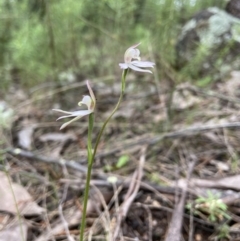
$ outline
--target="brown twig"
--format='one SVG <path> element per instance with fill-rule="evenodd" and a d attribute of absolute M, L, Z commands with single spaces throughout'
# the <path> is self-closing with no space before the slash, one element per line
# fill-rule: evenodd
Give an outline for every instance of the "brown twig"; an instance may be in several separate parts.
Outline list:
<path fill-rule="evenodd" d="M 213 125 L 205 125 L 183 129 L 178 131 L 171 132 L 160 135 L 147 138 L 140 138 L 136 141 L 129 142 L 119 147 L 115 148 L 111 148 L 111 151 L 103 152 L 95 156 L 98 158 L 109 156 L 117 153 L 123 150 L 128 149 L 134 146 L 139 145 L 154 145 L 163 140 L 169 138 L 175 138 L 182 137 L 199 134 L 199 133 L 211 130 L 229 128 L 240 128 L 240 122 L 232 122 L 234 123 L 229 123 Z M 50 164 L 64 165 L 77 171 L 81 172 L 86 173 L 86 167 L 73 160 L 55 159 L 41 155 L 41 156 L 28 151 L 23 150 L 18 148 L 11 148 L 6 150 L 6 152 L 15 156 L 23 157 L 27 158 L 31 160 L 36 160 L 44 162 Z M 83 160 L 86 161 L 88 160 Z"/>
<path fill-rule="evenodd" d="M 35 160 L 43 162 L 49 164 L 55 164 L 68 167 L 81 172 L 85 173 L 87 172 L 87 168 L 84 166 L 80 164 L 75 161 L 68 160 L 62 159 L 58 159 L 52 158 L 42 155 L 38 155 L 32 152 L 17 148 L 13 148 L 15 149 L 9 149 L 5 151 L 10 154 L 15 156 L 27 158 L 30 160 Z"/>
<path fill-rule="evenodd" d="M 124 199 L 124 201 L 120 207 L 118 212 L 117 213 L 117 219 L 113 221 L 115 222 L 116 220 L 115 226 L 113 232 L 113 239 L 111 240 L 116 240 L 118 236 L 120 231 L 121 225 L 123 221 L 126 217 L 130 207 L 136 197 L 137 194 L 139 190 L 141 181 L 143 174 L 143 169 L 145 161 L 146 152 L 147 146 L 144 146 L 141 150 L 141 155 L 139 164 L 138 168 L 134 173 L 127 193 Z"/>
<path fill-rule="evenodd" d="M 172 219 L 168 229 L 167 235 L 165 239 L 165 241 L 180 241 L 181 239 L 181 231 L 183 218 L 184 210 L 184 206 L 187 193 L 187 187 L 183 190 L 181 198 L 179 202 L 176 206 L 174 212 L 172 216 Z M 195 165 L 195 162 L 190 162 L 188 172 L 187 179 L 189 182 L 190 177 Z"/>
<path fill-rule="evenodd" d="M 96 158 L 100 158 L 115 154 L 121 151 L 121 150 L 125 150 L 137 145 L 142 145 L 146 144 L 150 145 L 154 145 L 165 139 L 170 138 L 174 138 L 190 136 L 198 134 L 202 132 L 214 130 L 218 129 L 231 128 L 240 128 L 240 122 L 232 122 L 234 123 L 230 123 L 211 125 L 205 125 L 193 127 L 186 128 L 181 130 L 170 132 L 160 135 L 147 138 L 139 138 L 139 140 L 135 141 L 130 141 L 127 143 L 119 147 L 115 148 L 111 148 L 111 151 L 109 151 L 103 152 L 97 155 L 96 154 Z"/>

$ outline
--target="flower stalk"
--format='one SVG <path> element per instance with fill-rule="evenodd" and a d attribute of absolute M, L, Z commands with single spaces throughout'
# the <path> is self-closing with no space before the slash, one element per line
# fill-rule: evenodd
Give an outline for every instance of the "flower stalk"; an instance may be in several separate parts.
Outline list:
<path fill-rule="evenodd" d="M 80 228 L 80 239 L 78 240 L 83 241 L 84 239 L 84 233 L 86 222 L 86 215 L 88 199 L 89 192 L 90 186 L 91 174 L 93 162 L 97 151 L 98 146 L 100 142 L 101 137 L 106 126 L 112 117 L 119 107 L 122 100 L 124 94 L 125 88 L 126 77 L 129 69 L 125 69 L 122 74 L 122 78 L 121 82 L 122 84 L 122 90 L 118 101 L 115 107 L 110 115 L 106 120 L 103 125 L 97 137 L 95 146 L 93 152 L 92 151 L 92 140 L 91 138 L 93 126 L 93 114 L 89 114 L 88 137 L 88 166 L 86 183 L 84 195 L 84 200 L 82 216 L 82 220 Z"/>
<path fill-rule="evenodd" d="M 149 70 L 143 68 L 153 68 L 155 64 L 151 62 L 147 61 L 141 61 L 140 55 L 140 51 L 136 47 L 140 45 L 140 43 L 127 49 L 124 56 L 124 63 L 119 64 L 120 68 L 123 69 L 121 81 L 121 93 L 117 103 L 115 107 L 109 116 L 103 124 L 97 136 L 96 142 L 93 150 L 92 146 L 92 134 L 94 123 L 94 112 L 96 104 L 96 99 L 91 87 L 87 80 L 87 86 L 89 91 L 89 95 L 84 96 L 82 100 L 78 105 L 80 106 L 83 104 L 87 106 L 87 110 L 82 110 L 71 112 L 58 109 L 53 110 L 67 115 L 57 118 L 59 119 L 71 117 L 75 117 L 69 121 L 62 125 L 60 129 L 64 128 L 68 125 L 84 116 L 89 116 L 88 123 L 88 129 L 87 152 L 88 166 L 86 180 L 86 184 L 84 194 L 84 199 L 82 215 L 82 220 L 81 224 L 79 228 L 80 233 L 79 240 L 82 241 L 84 240 L 84 232 L 86 224 L 86 219 L 88 198 L 90 186 L 91 175 L 93 163 L 94 161 L 99 143 L 106 126 L 119 107 L 123 98 L 125 90 L 126 83 L 126 79 L 129 69 L 136 70 L 134 71 L 153 73 Z"/>
<path fill-rule="evenodd" d="M 88 125 L 88 139 L 87 143 L 88 157 L 88 166 L 86 180 L 86 184 L 84 194 L 84 199 L 82 215 L 82 221 L 80 227 L 80 239 L 78 240 L 83 241 L 84 239 L 84 232 L 86 224 L 86 216 L 88 199 L 89 193 L 91 176 L 93 161 L 94 160 L 92 157 L 92 133 L 94 122 L 94 115 L 92 112 L 89 116 Z"/>
<path fill-rule="evenodd" d="M 93 153 L 92 158 L 93 159 L 94 159 L 96 154 L 99 143 L 102 135 L 105 128 L 108 123 L 119 107 L 122 100 L 124 94 L 125 88 L 126 77 L 128 72 L 128 69 L 126 69 L 123 71 L 121 83 L 122 83 L 122 90 L 118 101 L 115 107 L 110 115 L 106 120 L 103 125 L 97 137 L 96 142 Z"/>

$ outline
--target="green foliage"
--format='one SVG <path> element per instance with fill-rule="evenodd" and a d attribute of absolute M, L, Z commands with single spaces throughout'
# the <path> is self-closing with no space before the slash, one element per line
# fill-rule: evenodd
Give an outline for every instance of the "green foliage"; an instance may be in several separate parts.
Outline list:
<path fill-rule="evenodd" d="M 167 183 L 163 181 L 160 177 L 159 173 L 157 172 L 152 172 L 150 173 L 146 173 L 147 178 L 152 182 L 162 186 L 167 186 Z"/>
<path fill-rule="evenodd" d="M 123 167 L 126 166 L 126 165 L 129 161 L 129 156 L 128 155 L 124 155 L 119 158 L 117 163 L 116 164 L 116 168 L 118 168 L 118 169 Z"/>
<path fill-rule="evenodd" d="M 106 165 L 104 166 L 104 170 L 107 172 L 112 171 L 118 169 L 120 169 L 127 165 L 130 160 L 129 156 L 127 155 L 123 155 L 121 156 L 120 156 L 116 164 L 114 165 Z"/>
<path fill-rule="evenodd" d="M 222 239 L 230 239 L 230 237 L 229 233 L 230 229 L 229 225 L 225 224 L 221 225 L 220 226 L 217 231 L 218 231 L 217 238 L 221 240 Z"/>
<path fill-rule="evenodd" d="M 196 84 L 200 87 L 205 87 L 209 84 L 211 83 L 212 79 L 210 76 L 205 76 L 207 77 L 204 77 L 198 80 Z"/>
<path fill-rule="evenodd" d="M 147 53 L 147 45 L 151 43 L 156 62 L 164 66 L 163 62 L 173 64 L 175 60 L 175 44 L 183 23 L 198 10 L 211 6 L 222 6 L 221 1 L 213 0 L 196 0 L 195 4 L 190 0 L 139 0 L 127 1 L 103 0 L 99 1 L 85 0 L 30 0 L 18 0 L 12 1 L 0 0 L 1 23 L 0 28 L 0 72 L 1 84 L 8 83 L 16 79 L 25 85 L 34 85 L 49 80 L 59 81 L 59 75 L 69 71 L 78 74 L 83 78 L 113 74 L 119 70 L 117 63 L 122 61 L 122 56 L 127 47 L 134 43 L 142 41 L 141 49 Z M 162 74 L 167 70 L 159 68 Z"/>
<path fill-rule="evenodd" d="M 202 214 L 206 214 L 208 215 L 208 219 L 213 222 L 221 221 L 223 218 L 228 219 L 230 219 L 230 217 L 227 213 L 227 206 L 218 195 L 213 194 L 211 191 L 208 191 L 207 193 L 207 197 L 200 196 L 195 200 L 194 204 L 192 203 L 187 204 L 187 208 L 189 209 L 193 209 L 195 213 L 200 215 Z"/>

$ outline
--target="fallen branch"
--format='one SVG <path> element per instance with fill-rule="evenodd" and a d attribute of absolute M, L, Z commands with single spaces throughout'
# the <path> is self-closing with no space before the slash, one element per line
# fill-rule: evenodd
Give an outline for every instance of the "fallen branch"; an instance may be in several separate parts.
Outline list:
<path fill-rule="evenodd" d="M 170 224 L 168 228 L 167 237 L 166 235 L 165 241 L 180 241 L 181 239 L 181 233 L 184 210 L 186 196 L 187 194 L 187 187 L 184 189 L 183 190 L 182 195 L 180 200 L 178 204 L 177 203 L 170 223 Z M 195 165 L 195 163 L 194 161 L 189 163 L 189 167 L 187 176 L 187 180 L 189 183 L 189 181 Z"/>
<path fill-rule="evenodd" d="M 43 162 L 47 164 L 53 164 L 65 166 L 79 172 L 86 173 L 88 169 L 84 166 L 75 161 L 71 160 L 59 159 L 50 158 L 42 155 L 37 155 L 32 152 L 23 150 L 18 148 L 14 148 L 16 149 L 8 149 L 7 152 L 8 153 L 15 156 L 27 158 L 30 160 Z M 172 194 L 176 193 L 176 191 L 180 192 L 181 188 L 175 189 L 177 188 L 173 187 L 162 186 L 146 182 L 141 182 L 140 185 L 141 189 L 150 191 L 154 193 L 154 192 L 158 192 Z M 97 172 L 93 170 L 93 176 L 97 177 L 99 179 L 95 180 L 91 180 L 91 185 L 107 187 L 112 188 L 112 184 L 108 181 L 107 182 L 108 176 L 106 173 Z M 77 184 L 80 189 L 84 189 L 85 188 L 85 184 L 83 180 L 69 180 L 61 179 L 61 182 L 64 183 L 73 184 Z M 118 177 L 118 182 L 115 184 L 118 186 L 123 186 L 124 188 L 128 188 L 129 186 L 130 181 L 126 181 L 126 178 L 120 179 L 120 177 Z"/>
<path fill-rule="evenodd" d="M 177 138 L 189 136 L 196 135 L 202 132 L 220 129 L 229 128 L 227 129 L 234 128 L 240 128 L 240 122 L 232 122 L 234 123 L 230 123 L 211 125 L 205 125 L 193 127 L 191 127 L 177 131 L 167 133 L 153 137 L 145 138 L 138 138 L 141 140 L 133 141 L 128 141 L 128 143 L 116 148 L 111 148 L 111 151 L 107 151 L 96 155 L 96 158 L 100 158 L 112 155 L 121 151 L 124 150 L 128 149 L 134 146 L 147 144 L 148 145 L 154 145 L 165 139 L 170 138 Z"/>
<path fill-rule="evenodd" d="M 139 165 L 137 170 L 134 172 L 131 183 L 130 183 L 127 194 L 126 194 L 123 202 L 116 214 L 117 216 L 118 217 L 113 217 L 112 222 L 115 224 L 113 228 L 113 239 L 110 240 L 116 240 L 119 235 L 121 227 L 122 222 L 124 221 L 128 213 L 130 207 L 135 199 L 140 187 L 141 180 L 143 176 L 143 170 L 145 161 L 146 151 L 147 147 L 146 146 L 142 148 L 141 153 Z"/>
<path fill-rule="evenodd" d="M 188 128 L 177 131 L 167 133 L 153 137 L 145 138 L 138 138 L 141 140 L 133 141 L 129 141 L 127 143 L 116 148 L 111 148 L 111 151 L 103 152 L 97 155 L 96 154 L 96 158 L 100 158 L 112 155 L 124 150 L 128 149 L 134 146 L 141 145 L 154 145 L 165 139 L 170 138 L 186 137 L 186 136 L 199 134 L 199 133 L 212 130 L 228 128 L 240 128 L 240 122 L 229 123 L 212 125 L 205 125 L 193 127 Z M 36 160 L 44 162 L 50 164 L 64 165 L 65 166 L 84 173 L 87 171 L 86 167 L 73 160 L 57 159 L 52 158 L 41 155 L 34 154 L 33 152 L 23 150 L 23 149 L 16 148 L 10 149 L 12 148 L 6 150 L 6 152 L 15 156 L 23 157 L 27 158 L 31 160 Z M 88 160 L 82 160 L 87 161 Z"/>
<path fill-rule="evenodd" d="M 62 159 L 56 159 L 52 158 L 42 155 L 38 155 L 32 152 L 23 150 L 24 149 L 17 148 L 13 148 L 15 149 L 7 149 L 6 152 L 10 154 L 15 156 L 27 158 L 30 160 L 35 160 L 43 162 L 49 164 L 55 164 L 68 167 L 81 172 L 85 173 L 87 172 L 87 168 L 84 166 L 80 164 L 75 161 Z"/>

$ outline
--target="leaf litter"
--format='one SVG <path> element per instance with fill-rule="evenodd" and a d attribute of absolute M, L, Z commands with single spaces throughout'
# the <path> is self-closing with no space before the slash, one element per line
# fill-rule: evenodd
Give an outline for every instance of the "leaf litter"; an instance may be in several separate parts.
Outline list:
<path fill-rule="evenodd" d="M 141 81 L 131 78 L 122 107 L 106 129 L 94 164 L 89 201 L 86 236 L 90 240 L 164 240 L 168 241 L 187 240 L 239 240 L 240 231 L 237 227 L 240 223 L 239 170 L 240 166 L 239 157 L 240 127 L 239 72 L 235 71 L 227 81 L 214 84 L 210 89 L 203 89 L 187 83 L 176 86 L 171 105 L 171 125 L 165 125 L 169 117 L 164 111 L 170 92 L 160 90 L 161 100 L 153 79 Z M 8 177 L 5 172 L 0 172 L 0 188 L 1 194 L 0 207 L 4 222 L 0 231 L 0 240 L 12 240 L 19 235 L 19 220 L 22 220 L 22 235 L 25 241 L 70 240 L 78 240 L 79 231 L 78 227 L 81 221 L 82 197 L 84 189 L 86 169 L 86 160 L 87 124 L 85 120 L 68 127 L 63 131 L 59 131 L 60 123 L 55 122 L 56 116 L 50 110 L 57 105 L 63 109 L 65 101 L 59 101 L 58 95 L 62 89 L 43 91 L 47 98 L 34 101 L 22 100 L 24 106 L 14 110 L 17 117 L 13 122 L 11 130 L 12 138 L 8 130 L 4 130 L 4 139 L 9 141 L 1 144 L 6 151 L 1 157 L 8 169 Z M 96 106 L 97 112 L 94 136 L 99 129 L 103 120 L 110 113 L 117 97 L 108 81 L 100 83 L 93 80 L 95 92 L 101 107 Z M 230 217 L 214 222 L 209 220 L 207 212 L 187 209 L 187 205 L 201 198 L 208 200 L 209 191 L 224 202 L 227 206 L 226 214 Z M 73 93 L 78 99 L 82 83 L 77 88 L 74 82 L 72 90 L 70 86 L 64 89 L 66 99 L 71 92 L 70 102 L 74 102 Z M 107 166 L 116 167 L 123 156 L 127 156 L 129 160 L 118 168 L 103 169 Z M 192 174 L 188 173 L 190 164 L 194 163 Z M 109 93 L 108 99 L 104 99 L 104 91 Z M 140 167 L 141 159 L 145 159 L 144 166 Z M 26 105 L 31 112 L 31 117 L 26 111 Z M 16 194 L 13 200 L 11 189 Z M 68 107 L 76 104 L 67 102 Z"/>

